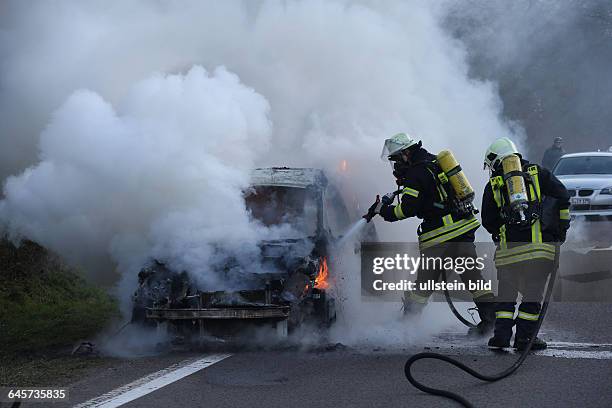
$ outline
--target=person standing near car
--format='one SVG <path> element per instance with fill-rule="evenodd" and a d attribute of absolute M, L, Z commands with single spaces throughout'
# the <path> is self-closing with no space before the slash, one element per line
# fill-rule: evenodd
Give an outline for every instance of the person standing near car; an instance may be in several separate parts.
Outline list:
<path fill-rule="evenodd" d="M 425 257 L 438 258 L 478 258 L 474 244 L 475 232 L 480 226 L 470 199 L 468 206 L 462 208 L 452 191 L 449 180 L 441 169 L 437 156 L 431 154 L 422 147 L 422 143 L 402 132 L 385 141 L 381 158 L 392 162 L 397 185 L 401 188 L 395 193 L 390 193 L 374 203 L 364 217 L 368 222 L 378 213 L 385 221 L 394 222 L 416 216 L 423 220 L 418 229 L 419 247 Z M 471 294 L 482 322 L 470 333 L 485 334 L 491 330 L 494 322 L 494 296 L 490 290 L 473 290 Z M 404 299 L 404 315 L 421 311 L 431 295 L 433 291 L 415 290 L 406 293 Z M 443 270 L 421 269 L 417 273 L 416 284 L 438 280 Z M 480 270 L 475 269 L 459 274 L 464 283 L 483 281 Z M 393 205 L 393 200 L 397 194 L 400 198 L 398 205 Z M 454 169 L 456 174 L 462 170 L 458 164 Z"/>
<path fill-rule="evenodd" d="M 484 164 L 490 171 L 490 180 L 484 191 L 482 205 L 482 221 L 485 228 L 492 236 L 496 244 L 495 259 L 498 277 L 498 289 L 494 335 L 487 344 L 493 348 L 509 348 L 514 324 L 516 328 L 514 348 L 522 351 L 536 334 L 543 293 L 548 277 L 557 265 L 559 245 L 564 242 L 570 221 L 568 192 L 562 183 L 547 169 L 524 160 L 511 140 L 504 137 L 495 141 L 485 153 Z M 536 337 L 532 346 L 534 350 L 547 348 L 546 342 Z M 515 308 L 519 292 L 523 296 L 515 319 Z"/>
<path fill-rule="evenodd" d="M 554 140 L 553 145 L 547 149 L 544 153 L 541 163 L 542 167 L 552 171 L 554 167 L 562 156 L 565 154 L 565 150 L 563 148 L 563 139 L 560 137 L 555 137 Z"/>

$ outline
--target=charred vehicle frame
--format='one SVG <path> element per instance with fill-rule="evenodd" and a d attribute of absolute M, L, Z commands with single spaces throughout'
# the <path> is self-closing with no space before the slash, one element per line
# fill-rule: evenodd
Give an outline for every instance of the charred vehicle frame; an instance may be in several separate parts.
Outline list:
<path fill-rule="evenodd" d="M 322 169 L 274 167 L 256 169 L 252 172 L 250 188 L 244 192 L 245 203 L 253 218 L 268 226 L 298 220 L 303 230 L 300 235 L 279 239 L 263 240 L 259 245 L 264 271 L 251 272 L 227 262 L 222 273 L 239 275 L 244 287 L 233 290 L 213 290 L 198 285 L 186 271 L 172 271 L 156 259 L 139 272 L 139 285 L 133 297 L 134 304 L 132 321 L 142 324 L 164 326 L 175 335 L 190 339 L 202 339 L 209 335 L 225 337 L 244 332 L 246 327 L 274 326 L 278 337 L 285 337 L 291 331 L 305 322 L 321 327 L 328 327 L 336 319 L 335 298 L 330 282 L 333 278 L 329 267 L 333 262 L 332 247 L 339 237 L 338 233 L 349 227 L 351 216 L 337 188 L 330 184 Z M 377 235 L 372 223 L 362 234 L 363 239 L 375 240 Z"/>

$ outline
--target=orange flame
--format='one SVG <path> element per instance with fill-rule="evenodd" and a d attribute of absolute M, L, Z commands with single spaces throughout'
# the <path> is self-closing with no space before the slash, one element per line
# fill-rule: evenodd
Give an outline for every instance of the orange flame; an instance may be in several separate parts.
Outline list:
<path fill-rule="evenodd" d="M 345 160 L 341 160 L 340 165 L 340 171 L 342 172 L 346 172 L 348 168 L 348 165 L 347 160 L 343 159 Z"/>
<path fill-rule="evenodd" d="M 328 277 L 329 279 L 329 273 L 328 268 L 327 261 L 326 257 L 322 257 L 322 262 L 320 262 L 319 269 L 318 273 L 315 279 L 315 283 L 314 287 L 318 289 L 327 289 L 329 286 Z"/>

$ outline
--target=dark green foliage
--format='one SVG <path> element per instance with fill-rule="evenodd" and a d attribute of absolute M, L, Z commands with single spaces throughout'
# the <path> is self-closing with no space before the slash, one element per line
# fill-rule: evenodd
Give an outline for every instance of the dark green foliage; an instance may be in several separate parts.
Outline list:
<path fill-rule="evenodd" d="M 0 356 L 25 352 L 35 352 L 50 348 L 71 345 L 82 339 L 90 338 L 102 329 L 118 312 L 116 302 L 102 290 L 90 285 L 74 270 L 63 264 L 58 257 L 51 254 L 43 248 L 31 242 L 24 242 L 18 248 L 3 239 L 0 243 Z"/>

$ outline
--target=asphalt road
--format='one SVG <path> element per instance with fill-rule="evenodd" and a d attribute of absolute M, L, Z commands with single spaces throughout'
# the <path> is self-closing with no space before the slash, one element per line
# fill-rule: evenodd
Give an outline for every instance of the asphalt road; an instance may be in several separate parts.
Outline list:
<path fill-rule="evenodd" d="M 420 345 L 399 345 L 393 349 L 336 347 L 320 347 L 306 351 L 289 348 L 273 350 L 206 350 L 183 352 L 168 352 L 161 355 L 118 360 L 112 366 L 94 370 L 70 386 L 70 404 L 56 406 L 72 406 L 98 397 L 97 405 L 91 402 L 87 406 L 110 406 L 108 393 L 123 386 L 112 395 L 123 395 L 131 387 L 141 390 L 156 382 L 154 375 L 144 382 L 125 388 L 126 384 L 170 367 L 166 372 L 176 373 L 176 368 L 209 358 L 212 353 L 228 352 L 228 357 L 122 405 L 126 407 L 165 407 L 188 406 L 211 407 L 372 407 L 456 407 L 454 402 L 422 393 L 411 386 L 403 376 L 403 367 L 408 355 L 425 350 L 451 355 L 483 372 L 492 373 L 511 365 L 518 355 L 512 353 L 498 354 L 487 350 L 482 341 L 468 339 L 461 332 L 439 333 Z M 440 361 L 419 361 L 415 367 L 415 376 L 430 385 L 460 392 L 478 407 L 612 407 L 612 304 L 570 304 L 560 303 L 551 305 L 542 336 L 553 343 L 547 351 L 533 353 L 517 373 L 502 381 L 490 384 L 483 383 Z"/>

